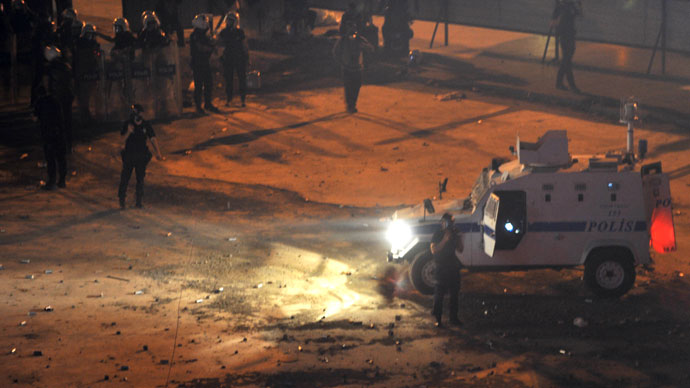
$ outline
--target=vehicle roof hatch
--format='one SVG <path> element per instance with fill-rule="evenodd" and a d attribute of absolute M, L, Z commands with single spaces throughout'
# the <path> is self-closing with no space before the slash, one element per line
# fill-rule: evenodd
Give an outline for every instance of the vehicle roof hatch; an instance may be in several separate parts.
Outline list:
<path fill-rule="evenodd" d="M 568 149 L 567 130 L 549 130 L 534 143 L 521 141 L 518 135 L 517 140 L 517 151 L 519 162 L 524 165 L 541 167 L 552 166 L 564 166 L 570 164 L 571 158 Z"/>

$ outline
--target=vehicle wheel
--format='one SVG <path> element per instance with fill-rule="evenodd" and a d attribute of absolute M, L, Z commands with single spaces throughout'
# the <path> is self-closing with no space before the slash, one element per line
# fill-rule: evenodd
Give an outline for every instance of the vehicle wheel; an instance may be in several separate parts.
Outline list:
<path fill-rule="evenodd" d="M 585 274 L 584 279 L 588 287 L 597 295 L 601 297 L 619 297 L 626 293 L 633 285 L 636 276 L 632 258 L 627 250 L 621 249 L 600 249 L 591 253 L 585 265 Z"/>
<path fill-rule="evenodd" d="M 412 262 L 410 269 L 410 279 L 414 287 L 421 293 L 426 295 L 430 295 L 434 293 L 435 280 L 434 278 L 435 264 L 431 253 L 427 248 L 417 254 Z"/>

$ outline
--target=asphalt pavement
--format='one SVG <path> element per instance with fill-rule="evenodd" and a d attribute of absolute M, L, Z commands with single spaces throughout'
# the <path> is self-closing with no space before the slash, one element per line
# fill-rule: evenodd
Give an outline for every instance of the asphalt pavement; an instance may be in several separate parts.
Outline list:
<path fill-rule="evenodd" d="M 559 90 L 555 88 L 558 63 L 555 59 L 555 40 L 551 39 L 544 59 L 547 36 L 456 25 L 449 25 L 448 46 L 444 45 L 443 25 L 439 26 L 433 48 L 429 47 L 435 23 L 418 21 L 413 24 L 414 36 L 410 48 L 420 50 L 424 56 L 439 56 L 445 65 L 459 69 L 466 68 L 484 76 L 472 80 L 471 85 L 475 89 L 515 98 L 525 98 L 540 102 L 574 106 L 592 110 L 605 110 L 610 114 L 616 113 L 622 98 L 633 96 L 639 101 L 641 117 L 651 121 L 671 122 L 684 127 L 690 123 L 689 106 L 690 98 L 690 54 L 667 52 L 665 56 L 665 72 L 662 72 L 662 51 L 657 49 L 649 74 L 647 71 L 653 54 L 653 49 L 634 48 L 601 43 L 578 41 L 574 61 L 574 72 L 577 85 L 581 93 Z M 441 72 L 423 74 L 451 86 L 454 80 Z M 548 33 L 548 20 L 543 29 Z M 468 86 L 466 81 L 457 86 Z"/>

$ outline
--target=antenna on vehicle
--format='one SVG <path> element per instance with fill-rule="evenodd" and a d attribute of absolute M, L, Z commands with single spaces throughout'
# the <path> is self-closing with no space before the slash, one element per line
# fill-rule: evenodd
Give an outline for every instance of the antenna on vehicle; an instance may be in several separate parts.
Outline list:
<path fill-rule="evenodd" d="M 439 189 L 439 199 L 442 199 L 442 193 L 447 191 L 446 189 L 447 181 L 448 183 L 448 178 L 446 177 L 443 181 L 438 183 Z"/>

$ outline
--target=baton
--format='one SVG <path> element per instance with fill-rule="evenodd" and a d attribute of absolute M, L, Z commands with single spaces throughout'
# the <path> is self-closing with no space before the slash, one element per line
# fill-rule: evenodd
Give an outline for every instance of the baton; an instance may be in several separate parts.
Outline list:
<path fill-rule="evenodd" d="M 545 58 L 547 54 L 548 49 L 553 29 L 553 27 L 550 27 L 547 39 L 544 50 L 541 62 L 543 63 L 545 62 Z"/>

